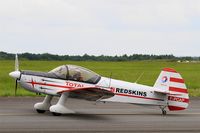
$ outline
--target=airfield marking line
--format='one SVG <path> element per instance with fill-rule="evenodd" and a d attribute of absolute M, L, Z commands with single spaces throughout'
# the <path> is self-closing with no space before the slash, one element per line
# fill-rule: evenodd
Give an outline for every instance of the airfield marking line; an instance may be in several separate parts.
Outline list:
<path fill-rule="evenodd" d="M 94 114 L 91 113 L 91 115 L 161 115 L 159 114 L 155 114 L 157 113 L 153 114 L 149 113 L 151 114 L 145 113 L 139 113 L 141 114 L 137 113 L 129 113 L 125 114 L 127 113 L 122 114 L 124 113 L 110 114 L 96 114 L 98 113 Z M 180 113 L 176 114 L 168 114 L 165 116 L 170 115 L 200 115 L 200 113 Z M 83 113 L 83 115 L 84 115 L 84 114 Z M 86 113 L 86 115 L 87 115 L 87 114 Z"/>
<path fill-rule="evenodd" d="M 18 113 L 14 114 L 16 113 L 11 114 L 7 113 L 8 114 L 4 113 L 6 114 L 0 114 L 0 116 L 20 116 L 31 115 L 35 115 L 35 113 L 24 113 L 22 114 Z M 37 114 L 36 113 L 36 115 L 37 115 Z"/>
<path fill-rule="evenodd" d="M 160 114 L 144 113 L 112 113 L 114 114 L 110 113 L 104 113 L 106 114 L 102 113 L 83 113 L 77 112 L 79 113 L 71 114 L 72 116 L 75 115 L 158 115 Z M 20 113 L 0 113 L 0 116 L 23 116 L 27 115 L 25 116 L 30 115 L 40 115 L 37 113 L 22 113 L 24 114 Z M 170 113 L 166 115 L 200 115 L 200 113 L 185 113 L 171 114 Z M 62 114 L 65 115 L 71 115 L 69 114 Z M 44 114 L 44 116 L 48 116 L 46 115 Z M 46 114 L 48 114 L 47 112 Z"/>

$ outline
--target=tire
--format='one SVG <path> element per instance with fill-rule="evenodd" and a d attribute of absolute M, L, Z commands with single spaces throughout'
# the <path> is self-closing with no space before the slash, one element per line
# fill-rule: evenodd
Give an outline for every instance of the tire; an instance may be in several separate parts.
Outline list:
<path fill-rule="evenodd" d="M 162 115 L 166 115 L 167 114 L 166 110 L 163 110 L 162 113 Z"/>
<path fill-rule="evenodd" d="M 55 116 L 61 116 L 63 114 L 59 113 L 53 112 L 51 113 Z"/>
<path fill-rule="evenodd" d="M 43 110 L 36 109 L 37 112 L 40 113 L 45 113 L 47 111 Z"/>

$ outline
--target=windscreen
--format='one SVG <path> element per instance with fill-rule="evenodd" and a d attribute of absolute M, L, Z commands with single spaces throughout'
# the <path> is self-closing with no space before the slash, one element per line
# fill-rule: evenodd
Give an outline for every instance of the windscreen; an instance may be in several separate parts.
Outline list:
<path fill-rule="evenodd" d="M 61 65 L 63 66 L 60 66 L 54 69 L 49 72 L 50 73 L 54 74 L 57 78 L 66 79 L 68 74 L 68 71 L 66 66 L 65 65 Z"/>
<path fill-rule="evenodd" d="M 50 73 L 54 75 L 58 78 L 63 79 L 76 81 L 90 83 L 95 84 L 99 81 L 101 77 L 99 75 L 92 71 L 82 67 L 73 65 L 63 65 L 61 66 L 60 66 L 54 69 L 49 72 Z"/>
<path fill-rule="evenodd" d="M 71 80 L 83 82 L 91 83 L 95 84 L 96 83 L 100 80 L 100 76 L 97 74 L 85 68 L 78 66 L 72 65 L 68 65 L 69 75 L 68 74 L 68 79 Z"/>

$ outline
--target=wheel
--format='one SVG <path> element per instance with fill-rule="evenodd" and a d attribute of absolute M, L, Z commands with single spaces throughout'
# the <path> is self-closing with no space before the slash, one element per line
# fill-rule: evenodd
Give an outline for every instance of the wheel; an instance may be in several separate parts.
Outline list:
<path fill-rule="evenodd" d="M 47 111 L 43 110 L 36 109 L 37 112 L 40 113 L 45 113 Z"/>
<path fill-rule="evenodd" d="M 59 113 L 53 112 L 51 113 L 55 116 L 61 116 L 63 114 Z"/>
<path fill-rule="evenodd" d="M 162 110 L 162 114 L 165 115 L 167 114 L 166 110 Z"/>

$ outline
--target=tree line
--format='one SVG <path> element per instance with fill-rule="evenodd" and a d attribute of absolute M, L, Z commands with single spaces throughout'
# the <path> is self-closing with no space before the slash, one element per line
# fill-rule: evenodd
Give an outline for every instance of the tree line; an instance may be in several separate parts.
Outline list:
<path fill-rule="evenodd" d="M 103 55 L 97 56 L 85 54 L 81 56 L 82 55 L 57 55 L 46 53 L 40 54 L 26 53 L 22 53 L 18 55 L 21 61 L 22 60 L 47 60 L 62 61 L 66 60 L 73 61 L 131 61 L 150 60 L 164 60 L 179 61 L 177 60 L 184 61 L 192 61 L 194 60 L 199 61 L 200 59 L 200 57 L 176 57 L 173 55 L 155 55 L 139 54 L 125 55 L 127 54 L 122 55 L 110 56 Z M 12 60 L 15 58 L 15 54 L 11 53 L 4 52 L 0 52 L 0 60 Z"/>

